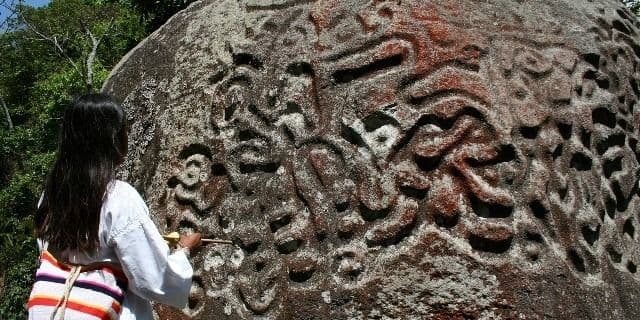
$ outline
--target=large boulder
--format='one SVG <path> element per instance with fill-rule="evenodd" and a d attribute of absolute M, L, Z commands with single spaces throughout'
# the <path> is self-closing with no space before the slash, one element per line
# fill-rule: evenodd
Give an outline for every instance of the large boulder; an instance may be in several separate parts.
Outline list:
<path fill-rule="evenodd" d="M 639 176 L 638 115 L 640 43 L 637 19 L 616 0 L 507 1 L 345 0 L 221 0 L 197 2 L 178 14 L 123 59 L 103 88 L 123 101 L 130 118 L 130 153 L 121 175 L 145 195 L 156 223 L 164 231 L 201 232 L 207 237 L 233 240 L 234 245 L 208 245 L 193 255 L 195 274 L 190 303 L 183 311 L 157 306 L 161 318 L 237 319 L 640 319 Z"/>

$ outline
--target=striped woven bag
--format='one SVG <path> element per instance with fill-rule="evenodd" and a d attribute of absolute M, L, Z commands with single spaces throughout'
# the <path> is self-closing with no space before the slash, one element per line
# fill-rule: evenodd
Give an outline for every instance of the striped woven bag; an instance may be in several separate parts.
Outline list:
<path fill-rule="evenodd" d="M 89 320 L 93 319 L 114 320 L 118 319 L 122 308 L 122 304 L 128 281 L 123 273 L 112 265 L 103 263 L 84 266 L 70 265 L 57 261 L 49 251 L 43 251 L 40 257 L 40 265 L 36 273 L 36 279 L 28 301 L 28 307 L 29 319 L 34 320 Z"/>

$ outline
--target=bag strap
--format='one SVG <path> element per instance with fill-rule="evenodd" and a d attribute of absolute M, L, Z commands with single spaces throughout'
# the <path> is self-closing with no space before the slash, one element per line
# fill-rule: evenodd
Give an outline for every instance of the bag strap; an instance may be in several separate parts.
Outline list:
<path fill-rule="evenodd" d="M 52 314 L 50 320 L 55 320 L 56 315 L 60 312 L 60 319 L 64 319 L 64 317 L 71 290 L 74 284 L 78 278 L 82 269 L 81 266 L 74 266 L 71 268 L 71 272 L 68 278 L 66 279 L 65 284 L 64 291 L 63 295 L 56 305 Z"/>
<path fill-rule="evenodd" d="M 126 285 L 127 281 L 126 275 L 120 266 L 117 264 L 109 262 L 98 262 L 92 263 L 88 265 L 78 265 L 66 263 L 56 259 L 54 255 L 49 251 L 43 251 L 40 256 L 40 260 L 45 259 L 57 267 L 63 270 L 70 272 L 74 266 L 78 266 L 81 268 L 81 272 L 85 272 L 97 270 L 102 270 L 106 269 L 113 273 L 116 278 L 124 284 Z"/>
<path fill-rule="evenodd" d="M 55 266 L 61 269 L 69 272 L 69 275 L 65 281 L 64 291 L 62 296 L 56 305 L 52 314 L 49 320 L 55 320 L 57 315 L 60 314 L 59 319 L 63 320 L 71 291 L 81 272 L 93 271 L 102 269 L 110 272 L 118 279 L 122 279 L 124 287 L 127 281 L 126 276 L 122 270 L 112 263 L 95 263 L 88 265 L 78 265 L 65 263 L 56 259 L 50 251 L 44 250 L 41 254 L 40 260 L 46 259 Z M 120 287 L 120 282 L 118 284 Z"/>

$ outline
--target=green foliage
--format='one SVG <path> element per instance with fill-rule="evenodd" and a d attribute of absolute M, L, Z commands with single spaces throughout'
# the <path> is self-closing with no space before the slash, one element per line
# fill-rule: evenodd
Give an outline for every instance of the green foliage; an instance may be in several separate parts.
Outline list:
<path fill-rule="evenodd" d="M 39 193 L 40 184 L 53 159 L 53 153 L 30 155 L 24 166 L 29 169 L 13 176 L 8 186 L 0 192 L 0 237 L 0 258 L 3 262 L 3 268 L 4 282 L 2 288 L 2 299 L 0 299 L 0 319 L 24 319 L 24 304 L 30 290 L 36 265 L 36 252 L 35 241 L 33 237 L 33 227 L 32 216 Z"/>
<path fill-rule="evenodd" d="M 27 297 L 33 282 L 33 277 L 36 267 L 36 259 L 37 255 L 34 242 L 29 241 L 14 249 L 15 253 L 23 255 L 21 259 L 8 266 L 8 268 L 5 273 L 5 289 L 2 293 L 2 298 L 0 301 L 0 319 L 12 320 L 25 319 L 25 305 Z"/>
<path fill-rule="evenodd" d="M 624 0 L 622 1 L 634 14 L 638 15 L 640 12 L 640 0 Z"/>
<path fill-rule="evenodd" d="M 20 13 L 10 20 L 8 32 L 0 34 L 0 95 L 7 104 L 15 129 L 10 131 L 4 118 L 4 112 L 0 112 L 0 260 L 0 319 L 25 319 L 25 305 L 32 284 L 37 255 L 33 233 L 33 216 L 46 174 L 55 158 L 56 142 L 63 112 L 72 97 L 87 91 L 87 59 L 94 48 L 90 34 L 101 41 L 95 52 L 95 59 L 91 66 L 93 77 L 93 88 L 99 88 L 107 77 L 110 69 L 132 48 L 147 35 L 144 17 L 133 8 L 131 3 L 122 1 L 80 0 L 53 0 L 48 6 L 40 8 L 21 6 L 15 7 Z"/>
<path fill-rule="evenodd" d="M 185 8 L 191 3 L 192 3 L 196 0 L 160 0 L 162 1 L 154 0 L 129 0 L 129 4 L 139 12 L 146 25 L 147 31 L 152 32 L 166 22 L 172 15 Z"/>

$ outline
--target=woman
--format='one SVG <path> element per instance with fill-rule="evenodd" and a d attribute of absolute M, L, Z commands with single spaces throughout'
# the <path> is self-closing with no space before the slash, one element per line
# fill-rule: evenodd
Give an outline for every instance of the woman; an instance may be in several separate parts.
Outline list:
<path fill-rule="evenodd" d="M 150 218 L 148 209 L 140 195 L 129 184 L 115 179 L 115 168 L 124 161 L 127 150 L 126 116 L 123 110 L 111 97 L 101 94 L 89 94 L 78 98 L 65 110 L 56 160 L 46 182 L 44 191 L 35 218 L 39 250 L 46 253 L 54 265 L 58 266 L 95 265 L 109 265 L 125 274 L 127 283 L 122 290 L 123 300 L 116 310 L 121 311 L 120 319 L 153 319 L 150 300 L 182 308 L 186 305 L 191 285 L 192 268 L 188 259 L 189 251 L 200 245 L 200 234 L 182 235 L 179 241 L 179 249 L 172 253 Z M 29 303 L 29 319 L 40 319 L 44 312 L 52 313 L 52 300 L 59 299 L 44 295 L 34 298 L 36 288 L 47 291 L 46 285 L 69 285 L 69 280 L 61 280 L 47 274 L 42 275 L 40 266 Z M 69 318 L 82 307 L 82 303 L 67 298 L 63 306 L 68 309 L 65 318 Z M 81 289 L 71 287 L 70 292 L 76 291 L 76 296 Z"/>

